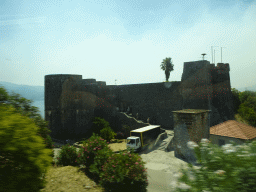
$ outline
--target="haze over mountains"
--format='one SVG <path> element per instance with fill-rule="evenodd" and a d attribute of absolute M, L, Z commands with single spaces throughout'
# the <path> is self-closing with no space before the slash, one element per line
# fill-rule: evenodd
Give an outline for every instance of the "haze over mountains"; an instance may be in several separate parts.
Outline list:
<path fill-rule="evenodd" d="M 20 96 L 33 101 L 31 105 L 38 107 L 40 113 L 43 119 L 44 117 L 44 86 L 38 86 L 20 85 L 2 81 L 0 81 L 0 87 L 3 86 L 7 91 L 10 95 L 12 92 L 22 95 Z M 255 85 L 248 87 L 236 88 L 237 90 L 241 92 L 246 90 L 255 91 L 256 91 L 256 83 Z"/>

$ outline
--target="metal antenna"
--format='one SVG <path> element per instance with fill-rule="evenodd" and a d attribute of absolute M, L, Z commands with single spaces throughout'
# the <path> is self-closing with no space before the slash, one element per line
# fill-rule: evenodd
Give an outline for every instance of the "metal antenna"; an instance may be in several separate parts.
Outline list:
<path fill-rule="evenodd" d="M 203 59 L 204 61 L 204 56 L 207 54 L 204 53 L 200 55 L 203 55 Z"/>
<path fill-rule="evenodd" d="M 215 63 L 215 49 L 214 51 L 214 65 Z"/>
<path fill-rule="evenodd" d="M 211 46 L 212 56 L 212 64 L 213 62 L 213 47 L 219 47 L 217 46 Z"/>
<path fill-rule="evenodd" d="M 221 64 L 222 62 L 222 48 L 227 48 L 225 47 L 221 47 Z"/>

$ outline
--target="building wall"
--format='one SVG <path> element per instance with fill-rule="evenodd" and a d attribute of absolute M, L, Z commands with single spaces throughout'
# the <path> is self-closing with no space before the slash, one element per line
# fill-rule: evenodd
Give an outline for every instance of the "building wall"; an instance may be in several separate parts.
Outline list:
<path fill-rule="evenodd" d="M 191 160 L 196 158 L 195 157 L 192 151 L 188 148 L 187 144 L 190 140 L 198 144 L 201 140 L 201 139 L 205 138 L 209 139 L 209 125 L 208 110 L 200 110 L 184 109 L 186 110 L 173 111 L 174 115 L 174 138 L 173 145 L 176 157 L 183 157 L 187 159 L 190 158 Z"/>
<path fill-rule="evenodd" d="M 224 136 L 214 135 L 211 134 L 209 139 L 213 145 L 214 144 L 220 146 L 227 144 L 231 144 L 232 143 L 229 141 L 233 141 L 239 145 L 241 145 L 246 141 L 242 139 L 228 137 Z M 224 141 L 223 143 L 219 140 L 223 140 Z M 252 140 L 251 141 L 255 140 L 256 142 L 256 138 Z"/>

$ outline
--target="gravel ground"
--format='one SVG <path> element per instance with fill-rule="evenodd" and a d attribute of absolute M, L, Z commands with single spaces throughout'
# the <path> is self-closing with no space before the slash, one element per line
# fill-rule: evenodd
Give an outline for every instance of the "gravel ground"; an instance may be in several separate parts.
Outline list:
<path fill-rule="evenodd" d="M 174 156 L 174 151 L 167 152 L 159 150 L 155 150 L 147 154 L 142 154 L 140 155 L 142 158 L 144 162 L 146 162 L 145 166 L 147 169 L 149 185 L 147 189 L 148 189 L 148 192 L 161 192 L 167 191 L 169 192 L 174 190 L 177 186 L 178 177 L 181 175 L 180 169 L 184 166 L 183 168 L 188 168 L 188 163 Z M 193 167 L 198 167 L 199 169 L 199 166 L 195 166 Z"/>

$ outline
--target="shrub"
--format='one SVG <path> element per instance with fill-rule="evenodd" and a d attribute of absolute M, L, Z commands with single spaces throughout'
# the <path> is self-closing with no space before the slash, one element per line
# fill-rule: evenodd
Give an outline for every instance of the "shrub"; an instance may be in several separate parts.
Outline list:
<path fill-rule="evenodd" d="M 145 171 L 144 166 L 145 162 L 141 162 L 141 158 L 136 154 L 131 153 L 127 151 L 127 153 L 121 154 L 115 154 L 108 146 L 106 141 L 97 135 L 93 134 L 88 140 L 83 142 L 83 148 L 80 149 L 78 155 L 77 160 L 79 164 L 83 164 L 86 166 L 86 170 L 93 174 L 94 178 L 95 178 L 96 182 L 100 182 L 99 184 L 110 189 L 123 189 L 128 186 L 132 188 L 133 187 L 135 191 L 143 191 L 146 187 L 148 185 L 145 174 L 143 174 Z M 108 180 L 109 177 L 105 177 L 104 173 L 108 173 L 108 175 L 113 175 L 118 180 Z M 109 164 L 108 161 L 116 156 L 118 158 Z M 112 165 L 117 167 L 114 171 Z M 116 187 L 109 187 L 110 185 Z"/>
<path fill-rule="evenodd" d="M 105 128 L 108 127 L 109 127 L 109 122 L 108 122 L 104 119 L 99 117 L 95 117 L 93 120 L 92 131 L 96 134 L 100 135 L 100 131 Z"/>
<path fill-rule="evenodd" d="M 141 159 L 138 154 L 131 153 L 127 151 L 126 152 L 119 154 L 112 154 L 112 156 L 108 158 L 107 162 L 102 166 L 102 170 L 100 173 L 100 185 L 104 187 L 106 189 L 114 192 L 115 191 L 124 191 L 128 189 L 132 191 L 147 191 L 148 182 L 147 177 L 146 170 L 144 166 L 145 162 L 141 161 Z"/>
<path fill-rule="evenodd" d="M 111 139 L 115 139 L 114 138 L 116 134 L 117 133 L 114 133 L 112 129 L 109 127 L 107 127 L 103 129 L 100 131 L 100 136 L 105 140 L 108 142 L 112 141 L 111 140 Z"/>
<path fill-rule="evenodd" d="M 67 165 L 75 166 L 79 166 L 78 162 L 77 161 L 78 154 L 77 153 L 76 147 L 68 145 L 64 145 L 66 146 L 63 146 L 58 157 L 57 156 L 57 160 L 56 164 L 58 165 L 69 166 Z"/>
<path fill-rule="evenodd" d="M 123 125 L 122 131 L 123 130 L 125 134 L 124 133 L 125 137 L 126 138 L 128 138 L 126 137 L 130 135 L 131 128 L 127 125 Z"/>
<path fill-rule="evenodd" d="M 197 144 L 193 142 L 188 142 L 189 148 L 194 149 L 196 155 L 199 163 L 203 165 L 199 168 L 195 168 L 189 163 L 189 171 L 182 170 L 182 176 L 177 180 L 184 185 L 178 188 L 177 191 L 183 191 L 190 188 L 190 191 L 244 191 L 242 192 L 251 191 L 255 191 L 256 189 L 255 179 L 256 179 L 255 155 L 256 149 L 256 143 L 254 140 L 252 143 L 241 145 L 236 145 L 233 141 L 232 144 L 227 144 L 221 147 L 221 148 L 216 145 L 211 145 L 207 139 L 202 139 L 201 143 Z M 192 172 L 192 178 L 191 175 Z"/>
<path fill-rule="evenodd" d="M 45 179 L 41 178 L 42 174 L 46 173 L 51 166 L 52 158 L 50 149 L 45 149 L 45 145 L 42 137 L 37 136 L 37 132 L 38 128 L 35 124 L 31 119 L 27 117 L 17 113 L 13 107 L 0 105 L 0 144 L 1 154 L 5 157 L 9 156 L 13 157 L 9 163 L 7 158 L 0 162 L 1 171 L 3 179 L 0 182 L 0 189 L 3 189 L 7 191 L 35 191 L 45 186 Z"/>
<path fill-rule="evenodd" d="M 117 132 L 116 137 L 114 138 L 119 139 L 126 139 L 124 133 L 120 132 Z"/>
<path fill-rule="evenodd" d="M 84 141 L 83 142 L 83 148 L 80 148 L 78 153 L 78 157 L 77 162 L 78 160 L 79 164 L 84 164 L 88 170 L 93 163 L 94 163 L 94 159 L 97 154 L 99 150 L 106 149 L 110 149 L 105 152 L 108 153 L 113 151 L 108 147 L 108 146 L 105 140 L 93 133 L 93 137 L 92 135 L 88 140 Z"/>

